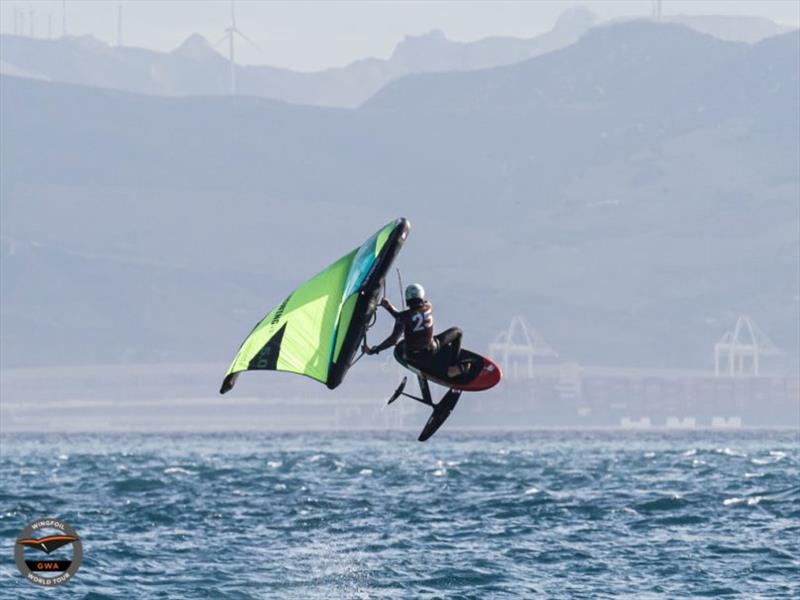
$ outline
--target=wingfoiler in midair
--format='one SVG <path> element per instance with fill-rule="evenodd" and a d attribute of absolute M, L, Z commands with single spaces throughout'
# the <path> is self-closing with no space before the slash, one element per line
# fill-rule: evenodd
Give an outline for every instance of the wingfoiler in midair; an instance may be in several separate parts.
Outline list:
<path fill-rule="evenodd" d="M 233 388 L 239 375 L 244 371 L 269 370 L 292 372 L 310 377 L 333 389 L 339 385 L 352 365 L 359 347 L 367 348 L 366 333 L 382 300 L 385 277 L 409 234 L 410 224 L 407 219 L 399 218 L 386 225 L 359 246 L 301 285 L 259 322 L 241 345 L 223 381 L 220 391 L 223 395 Z M 419 439 L 425 441 L 441 426 L 452 411 L 462 391 L 479 391 L 495 386 L 501 379 L 500 369 L 495 363 L 468 350 L 459 350 L 463 366 L 455 376 L 428 366 L 421 367 L 404 355 L 402 342 L 395 348 L 395 358 L 405 367 L 417 374 L 423 398 L 404 393 L 405 378 L 389 401 L 405 396 L 430 406 L 433 412 Z M 433 403 L 428 381 L 449 387 L 448 391 L 439 402 Z"/>

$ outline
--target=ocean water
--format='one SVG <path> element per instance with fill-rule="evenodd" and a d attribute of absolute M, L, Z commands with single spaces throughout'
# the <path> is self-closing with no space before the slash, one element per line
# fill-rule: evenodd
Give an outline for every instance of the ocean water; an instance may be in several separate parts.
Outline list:
<path fill-rule="evenodd" d="M 0 549 L 0 598 L 141 598 L 668 598 L 695 597 L 800 598 L 800 467 L 797 432 L 675 433 L 594 432 L 458 433 L 442 431 L 426 444 L 416 443 L 413 433 L 154 435 L 7 435 L 0 438 Z M 46 516 L 61 517 L 74 527 L 83 540 L 84 560 L 76 578 L 58 589 L 46 591 L 24 580 L 13 564 L 14 539 L 25 523 Z"/>

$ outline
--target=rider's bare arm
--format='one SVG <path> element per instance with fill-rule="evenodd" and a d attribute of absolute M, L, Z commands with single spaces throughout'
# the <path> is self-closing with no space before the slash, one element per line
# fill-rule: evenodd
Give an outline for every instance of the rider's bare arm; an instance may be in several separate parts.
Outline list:
<path fill-rule="evenodd" d="M 381 343 L 373 348 L 365 347 L 365 352 L 368 354 L 376 354 L 383 350 L 394 346 L 400 338 L 403 333 L 403 321 L 397 320 L 391 334 Z"/>
<path fill-rule="evenodd" d="M 390 313 L 392 317 L 396 318 L 400 311 L 395 308 L 391 303 L 388 298 L 384 297 L 379 304 Z"/>

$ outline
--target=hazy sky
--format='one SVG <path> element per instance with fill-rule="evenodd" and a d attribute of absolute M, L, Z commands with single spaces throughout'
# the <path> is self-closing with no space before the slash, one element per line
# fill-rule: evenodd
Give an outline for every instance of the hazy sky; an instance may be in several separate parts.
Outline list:
<path fill-rule="evenodd" d="M 468 41 L 492 35 L 529 37 L 550 29 L 560 13 L 574 4 L 587 6 L 602 19 L 627 16 L 644 16 L 652 14 L 651 0 L 597 0 L 580 2 L 544 0 L 529 2 L 299 2 L 276 2 L 237 0 L 236 5 L 237 22 L 241 31 L 258 44 L 259 50 L 241 42 L 237 47 L 238 62 L 270 64 L 304 70 L 311 70 L 340 65 L 369 56 L 388 57 L 396 44 L 407 34 L 417 35 L 433 29 L 442 29 L 450 39 Z M 119 5 L 123 14 L 123 40 L 125 44 L 171 50 L 193 32 L 201 33 L 214 43 L 221 38 L 230 21 L 230 2 L 226 0 L 190 1 L 118 0 L 3 0 L 0 4 L 0 28 L 5 33 L 13 31 L 13 14 L 23 15 L 25 31 L 29 30 L 32 13 L 35 36 L 61 35 L 62 12 L 65 5 L 69 34 L 91 34 L 108 42 L 116 42 Z M 787 25 L 800 26 L 800 0 L 663 0 L 663 14 L 736 14 L 759 15 Z"/>

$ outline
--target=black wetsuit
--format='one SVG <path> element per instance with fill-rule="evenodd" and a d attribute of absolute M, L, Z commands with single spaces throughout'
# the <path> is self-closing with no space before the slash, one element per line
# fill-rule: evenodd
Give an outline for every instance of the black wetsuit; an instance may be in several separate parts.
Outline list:
<path fill-rule="evenodd" d="M 395 345 L 402 335 L 404 339 L 402 343 L 404 353 L 409 362 L 425 371 L 445 371 L 449 366 L 457 364 L 460 353 L 462 330 L 457 327 L 450 328 L 434 336 L 432 306 L 429 301 L 411 301 L 407 310 L 399 311 L 393 308 L 385 307 L 396 319 L 394 329 L 388 338 L 374 349 L 377 352 Z"/>

